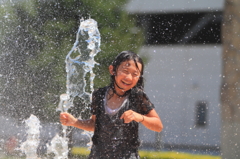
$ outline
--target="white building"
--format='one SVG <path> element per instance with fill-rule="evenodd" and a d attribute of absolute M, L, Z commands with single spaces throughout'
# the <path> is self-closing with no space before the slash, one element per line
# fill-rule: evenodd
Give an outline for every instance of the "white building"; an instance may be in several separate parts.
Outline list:
<path fill-rule="evenodd" d="M 140 133 L 143 143 L 143 147 L 161 148 L 170 149 L 181 149 L 194 151 L 201 150 L 206 153 L 219 152 L 220 148 L 221 111 L 220 104 L 221 70 L 222 66 L 221 57 L 222 52 L 221 41 L 221 27 L 222 13 L 224 6 L 224 0 L 212 0 L 210 1 L 204 0 L 130 0 L 125 9 L 131 14 L 138 16 L 138 24 L 146 30 L 146 43 L 140 51 L 141 57 L 147 57 L 148 61 L 145 67 L 145 90 L 154 104 L 159 114 L 164 125 L 163 131 L 159 134 L 146 129 L 142 126 L 140 129 Z"/>

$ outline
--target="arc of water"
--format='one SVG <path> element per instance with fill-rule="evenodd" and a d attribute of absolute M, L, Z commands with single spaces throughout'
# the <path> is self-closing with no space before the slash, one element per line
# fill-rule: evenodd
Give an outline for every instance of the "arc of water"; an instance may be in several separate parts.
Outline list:
<path fill-rule="evenodd" d="M 91 102 L 91 93 L 85 91 L 86 83 L 85 77 L 88 72 L 90 73 L 89 86 L 90 84 L 90 91 L 93 92 L 94 82 L 95 75 L 93 71 L 94 65 L 97 64 L 94 60 L 94 58 L 100 50 L 100 39 L 101 41 L 100 33 L 98 29 L 97 22 L 91 18 L 86 20 L 81 20 L 81 22 L 76 36 L 76 40 L 72 48 L 67 55 L 65 61 L 66 65 L 67 79 L 66 85 L 67 89 L 66 93 L 61 95 L 59 105 L 57 110 L 63 111 L 67 111 L 71 107 L 73 106 L 73 101 L 76 96 L 79 96 L 87 102 Z M 72 58 L 72 54 L 77 52 L 78 54 L 76 57 Z"/>
<path fill-rule="evenodd" d="M 63 112 L 67 112 L 69 108 L 73 107 L 73 102 L 74 98 L 78 96 L 83 99 L 87 103 L 91 103 L 92 99 L 91 93 L 93 92 L 95 75 L 93 71 L 95 64 L 98 64 L 94 60 L 94 58 L 100 50 L 100 39 L 101 41 L 100 33 L 98 29 L 97 23 L 95 20 L 91 19 L 84 20 L 82 19 L 76 36 L 76 40 L 72 48 L 67 55 L 65 60 L 66 66 L 67 77 L 66 84 L 67 89 L 65 94 L 60 95 L 60 101 L 57 110 Z M 66 135 L 66 131 L 67 127 L 65 125 L 63 128 L 63 140 L 58 136 L 53 142 L 59 142 L 57 143 L 67 144 L 66 139 L 67 141 Z M 86 80 L 85 78 L 87 73 L 90 73 L 89 83 L 90 87 L 90 92 L 85 91 L 86 84 Z M 58 158 L 66 158 L 64 157 L 60 157 L 59 154 L 65 154 L 68 150 L 67 145 L 63 145 L 61 149 L 62 153 L 57 152 Z M 87 135 L 90 139 L 89 146 L 91 146 L 91 134 L 84 130 L 83 134 Z M 79 54 L 75 57 L 72 57 L 75 53 Z M 58 144 L 51 143 L 52 147 L 53 146 Z M 56 149 L 49 146 L 49 149 Z M 65 150 L 62 150 L 64 146 Z M 57 151 L 53 151 L 54 154 Z"/>

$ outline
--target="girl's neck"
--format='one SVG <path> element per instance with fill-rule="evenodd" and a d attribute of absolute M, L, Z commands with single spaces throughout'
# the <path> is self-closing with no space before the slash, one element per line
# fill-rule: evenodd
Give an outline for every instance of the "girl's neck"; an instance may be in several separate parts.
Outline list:
<path fill-rule="evenodd" d="M 114 85 L 112 88 L 112 90 L 113 94 L 119 97 L 124 97 L 128 95 L 129 93 L 129 91 L 126 91 L 122 89 L 115 84 Z"/>
<path fill-rule="evenodd" d="M 111 94 L 116 97 L 121 98 L 126 96 L 124 91 L 120 90 L 116 90 L 115 87 L 110 87 L 109 91 L 108 89 L 109 93 L 110 94 Z"/>
<path fill-rule="evenodd" d="M 113 89 L 113 93 L 119 97 L 125 97 L 126 96 L 126 92 L 125 91 Z"/>
<path fill-rule="evenodd" d="M 113 89 L 108 89 L 107 98 L 106 97 L 107 101 L 106 103 L 109 108 L 114 109 L 119 108 L 122 104 L 123 102 L 126 98 L 126 96 L 120 97 L 122 96 L 120 96 L 115 93 L 114 93 Z"/>

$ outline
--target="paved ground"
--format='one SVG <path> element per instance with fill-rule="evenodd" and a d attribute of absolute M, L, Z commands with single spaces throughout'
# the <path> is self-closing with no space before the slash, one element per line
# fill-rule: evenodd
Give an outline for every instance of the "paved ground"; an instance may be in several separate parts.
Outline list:
<path fill-rule="evenodd" d="M 6 155 L 4 152 L 0 151 L 0 159 L 25 159 L 23 157 L 15 155 Z"/>

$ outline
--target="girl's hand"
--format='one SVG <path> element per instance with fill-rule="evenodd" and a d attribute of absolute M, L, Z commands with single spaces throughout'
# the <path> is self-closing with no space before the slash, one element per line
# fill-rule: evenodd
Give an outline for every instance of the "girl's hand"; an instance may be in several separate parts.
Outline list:
<path fill-rule="evenodd" d="M 60 121 L 62 125 L 69 126 L 74 126 L 78 120 L 78 119 L 75 118 L 75 117 L 68 113 L 64 112 L 62 113 L 60 113 Z"/>
<path fill-rule="evenodd" d="M 143 115 L 142 115 L 131 110 L 127 110 L 129 111 L 125 111 L 120 118 L 120 119 L 124 119 L 124 123 L 129 123 L 134 120 L 134 121 L 139 122 L 143 121 Z"/>

